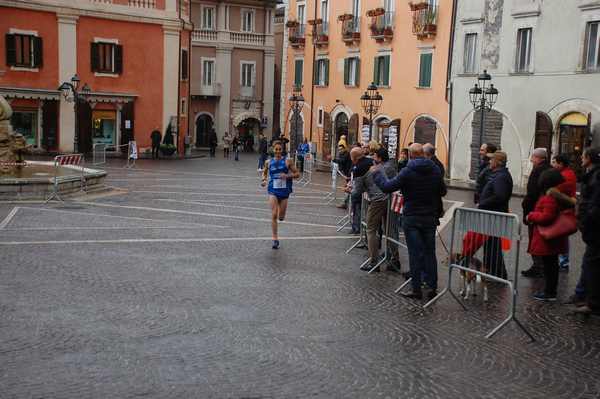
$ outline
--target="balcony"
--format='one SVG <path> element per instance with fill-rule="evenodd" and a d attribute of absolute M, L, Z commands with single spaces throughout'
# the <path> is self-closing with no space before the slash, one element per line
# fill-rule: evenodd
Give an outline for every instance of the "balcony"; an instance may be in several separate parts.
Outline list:
<path fill-rule="evenodd" d="M 303 48 L 305 45 L 305 36 L 306 26 L 305 24 L 301 24 L 297 21 L 293 20 L 288 20 L 286 26 L 288 29 L 288 39 L 290 44 L 292 48 Z"/>
<path fill-rule="evenodd" d="M 205 41 L 212 42 L 217 41 L 217 31 L 213 30 L 194 30 L 192 33 L 192 40 L 195 41 Z"/>
<path fill-rule="evenodd" d="M 413 14 L 413 34 L 417 36 L 420 40 L 435 36 L 437 32 L 437 23 L 438 7 L 425 2 L 421 2 L 419 3 L 409 3 L 409 5 Z"/>
<path fill-rule="evenodd" d="M 221 83 L 214 83 L 211 85 L 206 85 L 202 84 L 197 87 L 199 88 L 192 88 L 192 96 L 213 97 L 221 97 Z"/>
<path fill-rule="evenodd" d="M 229 32 L 230 37 L 230 41 L 235 44 L 264 46 L 265 42 L 265 35 L 263 34 L 252 33 L 242 32 Z"/>
<path fill-rule="evenodd" d="M 394 31 L 394 13 L 380 8 L 372 10 L 368 11 L 367 16 L 371 18 L 371 23 L 369 27 L 371 32 L 371 37 L 375 39 L 378 42 L 390 41 L 393 39 Z"/>
<path fill-rule="evenodd" d="M 342 39 L 347 45 L 351 45 L 355 42 L 360 42 L 360 17 L 349 14 L 343 14 L 338 17 L 338 21 L 342 22 Z"/>
<path fill-rule="evenodd" d="M 328 45 L 329 41 L 329 26 L 328 21 L 323 21 L 319 24 L 315 24 L 315 31 L 314 42 L 316 46 L 320 47 Z"/>
<path fill-rule="evenodd" d="M 91 3 L 102 4 L 108 4 L 123 5 L 137 8 L 150 9 L 156 9 L 157 4 L 157 0 L 90 0 Z"/>
<path fill-rule="evenodd" d="M 240 96 L 247 99 L 256 97 L 256 87 L 254 86 L 241 86 L 240 89 Z"/>

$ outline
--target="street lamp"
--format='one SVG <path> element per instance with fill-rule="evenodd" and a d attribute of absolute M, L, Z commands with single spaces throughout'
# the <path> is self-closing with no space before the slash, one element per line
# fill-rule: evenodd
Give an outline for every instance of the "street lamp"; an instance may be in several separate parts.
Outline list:
<path fill-rule="evenodd" d="M 295 86 L 293 90 L 292 94 L 289 99 L 290 108 L 291 108 L 294 114 L 294 130 L 293 141 L 291 141 L 291 145 L 290 152 L 296 150 L 298 144 L 297 141 L 300 112 L 303 106 L 304 102 L 304 98 L 301 92 L 301 86 Z M 292 137 L 289 138 L 292 139 Z"/>
<path fill-rule="evenodd" d="M 483 73 L 478 76 L 478 82 L 469 91 L 470 102 L 472 103 L 475 111 L 480 111 L 481 115 L 481 121 L 479 137 L 479 148 L 482 148 L 484 131 L 485 111 L 490 111 L 495 104 L 499 93 L 497 89 L 490 83 L 492 79 L 491 75 L 486 72 L 488 71 L 484 69 Z"/>
<path fill-rule="evenodd" d="M 74 131 L 74 151 L 79 153 L 79 140 L 78 117 L 78 105 L 81 95 L 87 95 L 92 91 L 86 82 L 80 90 L 78 90 L 80 79 L 76 73 L 71 79 L 70 82 L 64 82 L 59 86 L 58 90 L 61 91 L 66 101 L 70 101 L 69 96 L 72 93 L 74 105 L 75 122 Z"/>
<path fill-rule="evenodd" d="M 383 98 L 377 90 L 377 86 L 372 82 L 367 89 L 360 98 L 362 107 L 365 113 L 369 115 L 369 142 L 372 138 L 373 120 L 373 115 L 377 114 L 382 103 Z"/>

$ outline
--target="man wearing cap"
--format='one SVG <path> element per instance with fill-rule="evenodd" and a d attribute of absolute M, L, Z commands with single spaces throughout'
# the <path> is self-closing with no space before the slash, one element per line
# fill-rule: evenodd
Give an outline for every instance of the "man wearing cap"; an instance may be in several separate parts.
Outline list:
<path fill-rule="evenodd" d="M 600 315 L 600 231 L 598 227 L 600 223 L 600 148 L 589 148 L 584 151 L 582 158 L 582 165 L 585 169 L 581 184 L 581 195 L 578 207 L 578 220 L 582 238 L 586 246 L 582 261 L 582 272 L 586 298 L 586 303 L 576 308 L 575 312 L 583 314 L 593 314 Z"/>
<path fill-rule="evenodd" d="M 534 210 L 535 205 L 541 194 L 539 184 L 539 180 L 542 172 L 550 168 L 551 168 L 548 158 L 548 154 L 546 148 L 537 148 L 533 150 L 530 160 L 533 165 L 533 168 L 528 179 L 526 195 L 522 202 L 523 216 L 524 223 L 527 224 L 527 215 Z M 532 256 L 533 265 L 530 268 L 521 272 L 523 276 L 535 278 L 543 277 L 543 265 L 540 259 L 536 256 Z M 533 232 L 533 226 L 529 225 L 529 236 L 530 242 Z"/>
<path fill-rule="evenodd" d="M 479 209 L 506 213 L 509 209 L 509 202 L 512 194 L 513 186 L 513 181 L 507 166 L 507 153 L 500 151 L 496 151 L 490 161 L 489 168 L 490 172 L 485 185 L 482 190 L 479 200 Z M 484 245 L 484 263 L 492 275 L 502 278 L 507 278 L 507 276 L 501 248 L 501 242 L 499 237 L 490 237 Z"/>

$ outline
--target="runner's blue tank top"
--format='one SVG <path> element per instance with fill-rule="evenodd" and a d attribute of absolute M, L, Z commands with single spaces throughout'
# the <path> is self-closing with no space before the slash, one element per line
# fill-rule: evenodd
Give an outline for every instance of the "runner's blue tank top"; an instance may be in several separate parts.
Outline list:
<path fill-rule="evenodd" d="M 286 157 L 283 157 L 277 161 L 274 157 L 269 162 L 269 176 L 268 193 L 282 199 L 288 198 L 292 190 L 292 179 L 282 178 L 278 178 L 282 174 L 286 174 L 290 171 L 286 163 Z"/>

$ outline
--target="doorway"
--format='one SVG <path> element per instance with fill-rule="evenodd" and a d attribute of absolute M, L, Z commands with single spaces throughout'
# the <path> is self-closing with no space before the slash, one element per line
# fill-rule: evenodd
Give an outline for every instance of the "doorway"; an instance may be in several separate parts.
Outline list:
<path fill-rule="evenodd" d="M 213 128 L 213 120 L 211 116 L 207 114 L 201 114 L 196 120 L 196 147 L 209 147 L 209 133 Z"/>
<path fill-rule="evenodd" d="M 579 178 L 584 173 L 581 162 L 582 153 L 586 143 L 586 139 L 589 135 L 589 124 L 588 117 L 580 113 L 571 113 L 562 118 L 559 128 L 559 153 L 567 156 L 571 162 L 571 166 Z"/>

